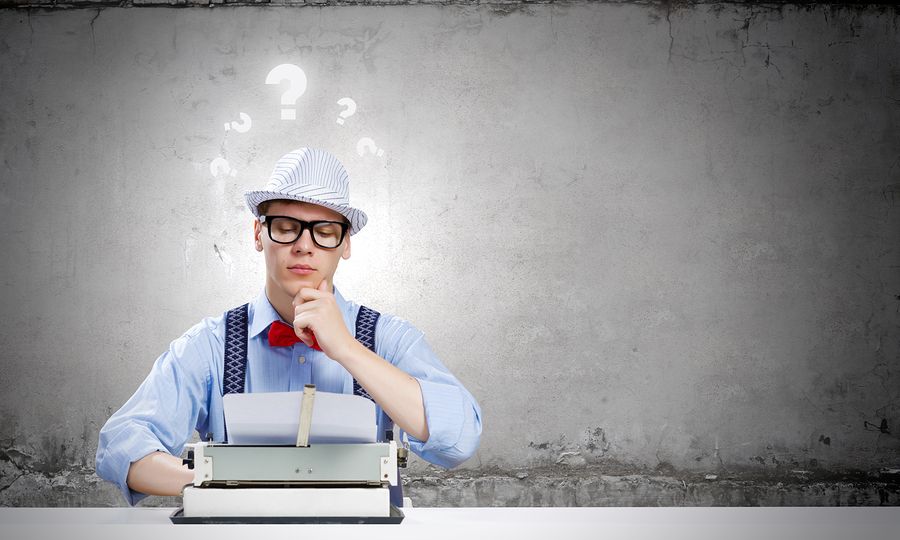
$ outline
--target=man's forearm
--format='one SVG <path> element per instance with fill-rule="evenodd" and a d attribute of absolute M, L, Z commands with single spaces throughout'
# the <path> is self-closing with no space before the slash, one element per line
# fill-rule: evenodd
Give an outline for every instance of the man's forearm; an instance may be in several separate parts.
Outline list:
<path fill-rule="evenodd" d="M 127 477 L 127 484 L 133 490 L 150 495 L 181 495 L 184 486 L 193 482 L 193 472 L 184 465 L 181 459 L 164 452 L 156 451 L 131 464 Z"/>
<path fill-rule="evenodd" d="M 354 340 L 354 345 L 349 353 L 340 362 L 357 380 L 399 427 L 420 441 L 427 441 L 429 433 L 420 386 L 415 378 L 393 365 Z"/>

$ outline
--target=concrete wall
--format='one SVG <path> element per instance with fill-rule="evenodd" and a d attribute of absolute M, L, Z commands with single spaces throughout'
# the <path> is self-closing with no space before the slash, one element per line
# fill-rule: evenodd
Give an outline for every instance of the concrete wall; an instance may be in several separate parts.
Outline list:
<path fill-rule="evenodd" d="M 417 460 L 408 474 L 410 490 L 421 504 L 899 504 L 900 442 L 900 10 L 875 7 L 701 5 L 577 2 L 550 4 L 0 10 L 0 242 L 2 254 L 0 357 L 0 504 L 122 504 L 116 492 L 92 475 L 98 428 L 129 397 L 169 342 L 201 318 L 240 304 L 262 288 L 264 263 L 253 247 L 242 191 L 261 184 L 278 155 L 304 144 L 329 148 L 344 161 L 353 178 L 351 201 L 368 211 L 371 223 L 353 241 L 353 257 L 340 267 L 336 283 L 349 297 L 413 321 L 484 407 L 481 451 L 458 472 L 441 472 Z M 281 62 L 301 66 L 309 82 L 291 121 L 279 118 L 285 86 L 265 85 L 266 74 Z M 351 97 L 359 108 L 339 126 L 342 97 Z M 250 131 L 227 130 L 242 112 L 252 119 Z M 384 154 L 356 151 L 365 136 Z"/>

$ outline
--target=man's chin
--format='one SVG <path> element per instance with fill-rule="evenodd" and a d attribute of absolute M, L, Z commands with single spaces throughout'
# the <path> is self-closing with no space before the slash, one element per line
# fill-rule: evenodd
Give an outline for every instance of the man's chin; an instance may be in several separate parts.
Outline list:
<path fill-rule="evenodd" d="M 297 295 L 302 288 L 316 288 L 317 284 L 314 284 L 313 281 L 307 278 L 298 278 L 293 276 L 283 286 L 284 290 L 292 297 Z"/>

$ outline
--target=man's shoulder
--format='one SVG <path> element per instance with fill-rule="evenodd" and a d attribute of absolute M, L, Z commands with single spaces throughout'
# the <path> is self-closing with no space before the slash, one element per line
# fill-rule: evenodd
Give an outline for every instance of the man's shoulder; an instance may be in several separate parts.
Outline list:
<path fill-rule="evenodd" d="M 423 333 L 408 320 L 393 313 L 379 309 L 378 305 L 366 303 L 361 304 L 352 300 L 348 300 L 350 315 L 354 320 L 358 315 L 360 308 L 363 306 L 379 314 L 378 320 L 376 326 L 376 343 L 379 344 L 395 341 L 403 337 L 408 337 L 414 335 L 423 335 Z"/>
<path fill-rule="evenodd" d="M 373 303 L 360 303 L 346 298 L 347 306 L 347 310 L 351 318 L 355 319 L 359 317 L 360 310 L 364 307 L 378 314 L 378 326 L 387 325 L 393 325 L 410 324 L 408 321 L 392 313 L 384 311 Z"/>
<path fill-rule="evenodd" d="M 190 344 L 195 345 L 203 343 L 216 344 L 220 344 L 224 343 L 225 318 L 227 311 L 221 314 L 213 316 L 207 316 L 192 326 L 179 337 L 174 342 L 183 342 L 185 345 Z"/>

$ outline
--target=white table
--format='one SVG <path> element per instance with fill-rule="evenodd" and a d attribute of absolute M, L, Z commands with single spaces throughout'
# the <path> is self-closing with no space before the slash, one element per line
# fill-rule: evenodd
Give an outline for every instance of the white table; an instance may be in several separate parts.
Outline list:
<path fill-rule="evenodd" d="M 389 539 L 521 540 L 526 539 L 556 540 L 585 539 L 697 539 L 736 540 L 740 539 L 843 540 L 872 539 L 900 540 L 900 507 L 793 508 L 407 508 L 404 523 L 397 525 L 174 525 L 169 520 L 172 508 L 0 508 L 0 540 L 32 539 L 77 540 L 112 539 L 137 540 L 209 539 L 213 540 L 338 539 L 368 540 Z"/>

